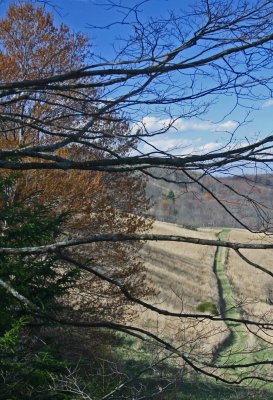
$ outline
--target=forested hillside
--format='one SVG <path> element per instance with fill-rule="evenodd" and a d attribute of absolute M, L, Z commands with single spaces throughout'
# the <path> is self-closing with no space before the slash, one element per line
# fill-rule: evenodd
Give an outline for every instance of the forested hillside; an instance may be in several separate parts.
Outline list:
<path fill-rule="evenodd" d="M 273 175 L 271 174 L 228 177 L 216 176 L 208 176 L 195 173 L 191 173 L 191 179 L 180 171 L 175 172 L 163 169 L 151 172 L 152 177 L 149 177 L 147 187 L 147 195 L 150 197 L 152 206 L 149 213 L 158 220 L 171 222 L 190 227 L 219 227 L 223 226 L 228 227 L 242 227 L 247 226 L 254 230 L 271 230 L 272 227 L 269 222 L 273 215 Z"/>

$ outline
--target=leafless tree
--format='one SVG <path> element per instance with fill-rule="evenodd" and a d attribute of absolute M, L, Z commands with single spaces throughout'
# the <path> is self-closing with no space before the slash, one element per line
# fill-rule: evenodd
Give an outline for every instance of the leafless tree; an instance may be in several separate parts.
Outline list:
<path fill-rule="evenodd" d="M 163 18 L 141 20 L 140 5 L 130 6 L 109 0 L 108 7 L 118 7 L 122 14 L 122 20 L 118 22 L 132 32 L 112 61 L 91 55 L 87 64 L 76 70 L 65 70 L 42 74 L 39 78 L 0 83 L 0 123 L 3 136 L 17 138 L 27 130 L 31 133 L 32 140 L 21 141 L 14 147 L 0 149 L 0 168 L 7 170 L 78 170 L 101 171 L 111 174 L 121 174 L 129 171 L 179 184 L 178 179 L 166 177 L 165 170 L 183 174 L 185 187 L 196 185 L 209 194 L 240 226 L 253 232 L 263 232 L 269 236 L 272 223 L 262 203 L 249 194 L 243 193 L 226 183 L 221 177 L 242 174 L 257 169 L 271 173 L 273 134 L 263 135 L 259 138 L 248 137 L 244 142 L 236 141 L 236 133 L 245 125 L 248 113 L 258 102 L 272 98 L 273 37 L 272 21 L 273 5 L 271 0 L 242 1 L 200 0 L 189 10 L 178 13 L 170 12 Z M 249 265 L 249 274 L 255 274 L 257 269 L 268 275 L 268 279 L 272 279 L 273 271 L 252 261 L 243 253 L 244 249 L 273 249 L 272 242 L 243 243 L 221 240 L 212 240 L 171 235 L 146 234 L 134 235 L 110 232 L 95 235 L 65 239 L 47 246 L 23 248 L 0 248 L 0 254 L 33 254 L 56 253 L 60 258 L 117 287 L 129 301 L 164 316 L 193 321 L 223 321 L 237 324 L 253 331 L 260 337 L 272 338 L 273 320 L 260 318 L 228 317 L 220 314 L 173 312 L 137 298 L 118 280 L 108 276 L 89 261 L 81 262 L 72 254 L 77 246 L 98 242 L 141 241 L 175 241 L 226 248 L 236 252 Z M 272 382 L 272 376 L 261 367 L 265 365 L 272 366 L 273 358 L 264 358 L 248 363 L 243 361 L 229 362 L 208 361 L 206 357 L 198 357 L 147 329 L 129 324 L 120 324 L 108 321 L 86 321 L 63 319 L 57 315 L 45 313 L 1 279 L 0 285 L 31 309 L 37 318 L 52 320 L 63 325 L 114 330 L 144 341 L 152 342 L 181 359 L 192 370 L 226 383 L 238 384 L 250 381 Z M 230 96 L 230 109 L 224 111 L 219 126 L 229 134 L 226 142 L 214 150 L 206 151 L 182 149 L 174 151 L 163 150 L 155 145 L 154 138 L 164 138 L 171 131 L 178 128 L 178 121 L 205 117 L 206 113 L 224 96 Z M 261 221 L 259 228 L 247 225 L 213 190 L 204 179 L 209 176 L 217 181 L 250 205 Z M 115 140 L 131 139 L 131 147 L 124 157 L 108 144 L 113 140 L 113 133 L 103 128 L 106 121 L 129 125 L 129 133 L 115 132 Z M 34 117 L 27 111 L 30 104 L 49 105 L 54 111 L 52 118 Z M 246 117 L 229 127 L 224 121 L 238 108 L 247 110 Z M 69 157 L 70 152 L 61 152 L 73 146 L 89 150 L 77 159 Z M 146 117 L 157 114 L 165 122 L 161 125 L 151 128 Z M 89 159 L 91 149 L 99 150 L 101 158 Z M 225 371 L 241 371 L 228 375 Z"/>

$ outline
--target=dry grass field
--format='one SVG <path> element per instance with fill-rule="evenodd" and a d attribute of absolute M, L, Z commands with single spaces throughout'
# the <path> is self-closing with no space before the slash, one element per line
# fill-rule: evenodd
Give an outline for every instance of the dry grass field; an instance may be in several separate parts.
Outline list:
<path fill-rule="evenodd" d="M 196 307 L 200 302 L 209 301 L 217 305 L 219 300 L 216 280 L 213 270 L 213 263 L 216 248 L 185 243 L 169 242 L 149 242 L 142 254 L 145 261 L 149 277 L 158 294 L 150 301 L 157 306 L 171 311 L 197 313 Z M 210 356 L 213 351 L 227 336 L 227 328 L 224 323 L 218 322 L 198 321 L 191 319 L 180 320 L 175 318 L 167 318 L 150 311 L 140 312 L 140 323 L 152 327 L 154 331 L 166 337 L 174 339 L 176 343 L 186 345 L 188 350 Z M 215 239 L 215 231 L 194 231 L 182 228 L 173 224 L 156 221 L 152 232 L 156 234 L 169 234 L 210 239 Z"/>
<path fill-rule="evenodd" d="M 205 300 L 209 300 L 217 304 L 218 296 L 215 277 L 212 269 L 215 251 L 215 248 L 206 246 L 198 246 L 190 243 L 166 242 L 151 242 L 146 246 L 145 255 L 146 265 L 148 269 L 150 278 L 152 279 L 155 286 L 160 292 L 158 299 L 159 302 L 164 301 L 165 306 L 177 311 L 195 312 L 198 303 Z M 180 235 L 210 239 L 215 239 L 215 234 L 208 232 L 193 231 L 181 228 L 173 224 L 156 221 L 153 228 L 153 233 L 158 234 L 165 234 Z"/>
<path fill-rule="evenodd" d="M 197 305 L 204 301 L 210 301 L 215 304 L 219 305 L 218 289 L 215 275 L 213 271 L 213 264 L 216 248 L 186 243 L 170 242 L 149 242 L 142 253 L 148 272 L 148 277 L 158 293 L 149 302 L 170 311 L 195 313 Z M 189 351 L 204 355 L 209 358 L 228 335 L 228 328 L 223 322 L 197 321 L 193 319 L 180 319 L 167 317 L 142 309 L 139 314 L 139 323 L 144 326 L 152 328 L 154 332 L 173 340 L 176 344 L 180 344 Z M 242 316 L 258 319 L 272 320 L 272 305 L 268 304 L 273 295 L 273 283 L 270 277 L 247 264 L 232 250 L 225 250 L 225 265 L 224 269 L 232 288 L 234 298 L 239 307 Z M 219 230 L 211 229 L 197 231 L 185 229 L 173 224 L 156 221 L 152 232 L 158 234 L 169 234 L 210 239 L 215 239 Z M 273 250 L 244 250 L 243 254 L 253 261 L 273 271 Z M 251 234 L 246 231 L 237 229 L 230 232 L 227 240 L 252 243 L 250 242 L 268 241 L 273 239 L 264 236 Z M 250 341 L 253 335 L 248 334 Z"/>
<path fill-rule="evenodd" d="M 273 305 L 269 303 L 273 301 L 273 281 L 271 277 L 263 272 L 258 270 L 251 266 L 243 260 L 232 250 L 228 250 L 226 261 L 226 267 L 227 275 L 232 286 L 234 297 L 245 315 L 250 318 L 262 319 L 273 322 Z M 264 267 L 273 273 L 273 249 L 271 250 L 242 250 L 242 254 L 255 263 Z M 247 243 L 256 242 L 273 242 L 273 237 L 263 235 L 253 234 L 243 230 L 232 230 L 229 235 L 229 240 Z"/>

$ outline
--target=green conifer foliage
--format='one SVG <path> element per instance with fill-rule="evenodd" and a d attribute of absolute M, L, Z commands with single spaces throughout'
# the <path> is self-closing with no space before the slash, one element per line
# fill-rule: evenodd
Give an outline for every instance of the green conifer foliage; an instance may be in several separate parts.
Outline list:
<path fill-rule="evenodd" d="M 1 286 L 0 289 L 0 399 L 66 399 L 68 395 L 63 395 L 52 392 L 50 385 L 52 378 L 62 372 L 68 363 L 58 358 L 56 350 L 50 347 L 41 337 L 39 327 L 34 325 L 40 320 L 35 318 L 25 304 L 21 303 Z M 60 300 L 78 278 L 79 273 L 77 269 L 65 268 L 61 265 L 56 255 L 52 254 L 44 255 L 22 255 L 16 256 L 6 255 L 0 257 L 0 278 L 19 293 L 43 310 L 49 313 L 64 312 L 65 308 Z M 51 243 L 61 231 L 62 224 L 67 216 L 63 213 L 55 215 L 50 205 L 39 204 L 39 195 L 34 194 L 25 198 L 16 198 L 16 186 L 17 176 L 13 174 L 0 178 L 0 247 L 38 246 Z M 43 320 L 43 325 L 47 326 L 47 322 Z"/>

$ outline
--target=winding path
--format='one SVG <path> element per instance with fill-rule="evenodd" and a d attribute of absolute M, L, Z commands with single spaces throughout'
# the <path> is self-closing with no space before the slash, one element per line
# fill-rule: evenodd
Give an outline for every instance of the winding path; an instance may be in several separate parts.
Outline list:
<path fill-rule="evenodd" d="M 257 339 L 255 352 L 248 345 L 251 334 L 247 331 L 246 327 L 241 324 L 227 321 L 226 324 L 230 332 L 227 338 L 221 345 L 215 358 L 215 362 L 231 364 L 238 363 L 244 363 L 273 358 L 273 350 L 269 351 L 262 341 Z M 219 306 L 221 315 L 226 317 L 237 318 L 241 317 L 240 312 L 234 298 L 232 287 L 225 272 L 225 262 L 228 249 L 222 247 L 218 247 L 215 254 L 214 267 L 214 272 L 216 276 L 218 286 L 219 298 Z M 218 234 L 218 239 L 222 240 L 226 240 L 231 229 L 222 229 Z M 236 371 L 231 372 L 235 375 L 239 374 L 242 375 L 242 371 Z"/>

